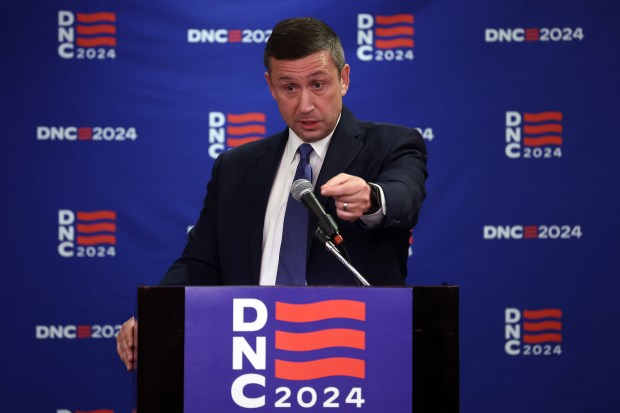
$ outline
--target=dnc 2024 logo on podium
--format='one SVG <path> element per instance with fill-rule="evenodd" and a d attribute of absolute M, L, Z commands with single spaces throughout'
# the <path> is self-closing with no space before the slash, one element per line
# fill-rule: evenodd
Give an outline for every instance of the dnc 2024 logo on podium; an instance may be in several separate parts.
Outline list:
<path fill-rule="evenodd" d="M 385 412 L 410 412 L 412 408 L 412 290 L 405 288 L 224 287 L 215 289 L 186 288 L 185 328 L 184 412 L 223 411 L 229 412 L 258 411 L 303 411 Z"/>

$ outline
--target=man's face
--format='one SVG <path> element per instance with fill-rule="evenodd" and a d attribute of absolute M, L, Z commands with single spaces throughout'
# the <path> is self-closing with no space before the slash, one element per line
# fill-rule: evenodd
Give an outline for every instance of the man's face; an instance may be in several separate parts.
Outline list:
<path fill-rule="evenodd" d="M 277 102 L 281 115 L 288 126 L 305 142 L 317 141 L 326 137 L 335 127 L 342 109 L 342 97 L 348 92 L 350 67 L 346 65 L 339 74 L 329 52 L 321 51 L 296 60 L 279 60 L 271 57 L 270 72 L 264 74 L 273 97 Z"/>

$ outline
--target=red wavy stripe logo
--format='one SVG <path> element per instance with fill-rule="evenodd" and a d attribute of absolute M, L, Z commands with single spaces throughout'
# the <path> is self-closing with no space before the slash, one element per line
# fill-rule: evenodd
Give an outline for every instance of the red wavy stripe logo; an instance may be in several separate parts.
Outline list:
<path fill-rule="evenodd" d="M 390 25 L 400 23 L 405 23 L 414 24 L 414 16 L 410 14 L 395 14 L 397 15 L 383 16 L 376 16 L 375 20 L 377 24 L 384 25 Z"/>
<path fill-rule="evenodd" d="M 562 138 L 559 136 L 543 136 L 534 138 L 530 137 L 524 137 L 523 139 L 524 145 L 529 146 L 539 146 L 554 145 L 558 145 L 558 146 L 562 145 Z"/>
<path fill-rule="evenodd" d="M 83 13 L 78 13 L 76 18 L 78 22 L 87 23 L 91 23 L 100 21 L 104 21 L 115 22 L 116 20 L 116 13 L 104 12 L 100 12 L 98 13 L 89 13 L 91 14 Z"/>
<path fill-rule="evenodd" d="M 96 224 L 77 224 L 77 233 L 86 233 L 91 234 L 89 233 L 106 232 L 116 232 L 116 224 L 112 223 L 100 223 Z"/>
<path fill-rule="evenodd" d="M 262 139 L 266 133 L 266 128 L 264 124 L 244 125 L 242 124 L 253 123 L 263 123 L 266 121 L 266 117 L 265 113 L 253 112 L 241 114 L 227 114 L 226 119 L 229 124 L 226 128 L 227 138 L 226 142 L 228 147 L 237 147 L 256 140 Z"/>
<path fill-rule="evenodd" d="M 91 140 L 92 138 L 92 128 L 88 127 L 79 127 L 78 130 L 78 139 L 81 140 Z"/>
<path fill-rule="evenodd" d="M 85 326 L 77 326 L 77 334 L 78 338 L 86 338 L 91 337 L 91 327 L 87 325 Z"/>
<path fill-rule="evenodd" d="M 76 42 L 79 47 L 94 47 L 103 46 L 116 47 L 116 39 L 112 37 L 106 37 L 88 38 L 78 37 Z"/>
<path fill-rule="evenodd" d="M 553 121 L 562 122 L 562 113 L 557 111 L 546 111 L 548 112 L 534 113 L 524 113 L 524 121 L 527 122 L 535 123 Z"/>
<path fill-rule="evenodd" d="M 401 35 L 412 36 L 414 35 L 414 28 L 406 26 L 396 26 L 398 27 L 386 28 L 376 28 L 375 33 L 377 36 L 386 37 L 392 37 Z"/>
<path fill-rule="evenodd" d="M 77 219 L 81 221 L 109 220 L 116 220 L 116 212 L 109 210 L 101 210 L 97 211 L 88 212 L 78 211 L 77 214 Z"/>
<path fill-rule="evenodd" d="M 524 237 L 527 238 L 538 238 L 538 227 L 534 225 L 535 226 L 524 226 Z"/>
<path fill-rule="evenodd" d="M 240 30 L 229 30 L 228 33 L 228 41 L 231 42 L 240 42 L 242 39 L 242 31 Z"/>
<path fill-rule="evenodd" d="M 94 245 L 105 244 L 116 245 L 116 237 L 113 235 L 100 235 L 96 236 L 77 236 L 77 245 L 85 245 L 89 246 Z"/>
<path fill-rule="evenodd" d="M 295 351 L 310 351 L 334 347 L 343 347 L 365 350 L 365 332 L 351 329 L 325 329 L 325 330 L 303 333 L 293 333 L 280 331 L 276 330 L 275 339 L 275 347 L 280 350 Z"/>
<path fill-rule="evenodd" d="M 532 29 L 526 29 L 525 32 L 525 37 L 527 41 L 534 41 L 539 40 L 539 29 L 534 28 Z"/>
<path fill-rule="evenodd" d="M 562 124 L 545 124 L 543 125 L 534 126 L 530 125 L 524 125 L 523 130 L 525 134 L 529 134 L 536 135 L 534 134 L 553 133 L 562 133 Z"/>
<path fill-rule="evenodd" d="M 292 304 L 280 302 L 276 302 L 276 309 L 275 314 L 276 320 L 288 322 L 295 322 L 300 323 L 311 322 L 335 318 L 341 318 L 365 321 L 365 302 L 350 300 L 327 300 L 324 301 L 306 304 Z"/>
<path fill-rule="evenodd" d="M 561 309 L 544 309 L 540 310 L 523 310 L 523 317 L 529 319 L 557 318 L 562 318 L 562 313 Z"/>
<path fill-rule="evenodd" d="M 227 114 L 227 122 L 234 123 L 244 123 L 257 122 L 266 123 L 266 116 L 264 113 L 250 112 L 252 113 L 238 114 Z"/>
<path fill-rule="evenodd" d="M 253 137 L 239 138 L 228 138 L 226 144 L 230 147 L 237 147 L 245 144 L 250 142 L 262 139 L 262 137 L 258 137 L 254 136 Z"/>
<path fill-rule="evenodd" d="M 555 333 L 549 333 L 545 334 L 536 335 L 526 334 L 523 335 L 523 342 L 531 344 L 537 344 L 547 342 L 555 342 L 560 343 L 562 342 L 562 338 L 561 334 Z"/>
<path fill-rule="evenodd" d="M 233 135 L 240 136 L 238 135 L 257 134 L 262 134 L 263 136 L 266 132 L 265 126 L 261 125 L 236 126 L 230 126 L 230 125 L 226 127 L 226 131 L 228 135 Z"/>
<path fill-rule="evenodd" d="M 385 40 L 375 39 L 375 47 L 379 49 L 405 48 L 414 48 L 414 43 L 413 39 L 401 39 Z"/>
<path fill-rule="evenodd" d="M 275 359 L 275 377 L 280 379 L 291 380 L 311 380 L 336 376 L 343 376 L 365 379 L 365 361 L 352 358 L 338 358 L 327 358 L 313 361 L 301 362 L 292 362 Z"/>
<path fill-rule="evenodd" d="M 535 332 L 549 330 L 556 330 L 561 331 L 562 327 L 561 322 L 553 321 L 547 321 L 543 322 L 523 322 L 523 330 L 528 331 Z"/>
<path fill-rule="evenodd" d="M 116 27 L 113 25 L 107 25 L 102 24 L 102 25 L 85 26 L 79 25 L 77 27 L 77 33 L 81 35 L 89 35 L 108 34 L 112 34 L 112 35 L 116 34 Z"/>

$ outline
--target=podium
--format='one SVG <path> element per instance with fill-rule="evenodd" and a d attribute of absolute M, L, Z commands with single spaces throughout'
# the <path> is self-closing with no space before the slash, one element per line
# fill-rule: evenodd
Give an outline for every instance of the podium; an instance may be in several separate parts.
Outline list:
<path fill-rule="evenodd" d="M 410 287 L 223 287 L 139 287 L 138 292 L 138 325 L 137 412 L 285 412 L 311 411 L 364 412 L 459 412 L 458 286 Z"/>

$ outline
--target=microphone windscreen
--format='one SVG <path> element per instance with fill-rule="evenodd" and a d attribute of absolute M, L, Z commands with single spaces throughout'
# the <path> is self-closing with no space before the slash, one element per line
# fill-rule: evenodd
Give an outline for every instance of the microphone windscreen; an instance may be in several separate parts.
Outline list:
<path fill-rule="evenodd" d="M 313 188 L 312 184 L 306 179 L 298 179 L 293 182 L 291 189 L 291 195 L 295 200 L 300 201 L 302 196 L 308 192 L 312 192 Z"/>

